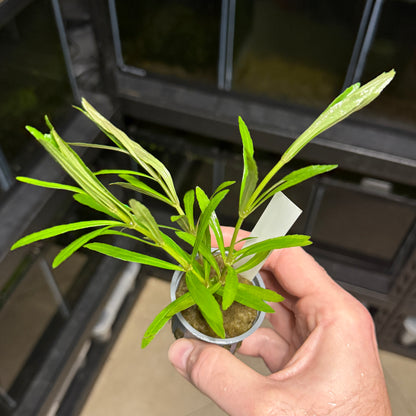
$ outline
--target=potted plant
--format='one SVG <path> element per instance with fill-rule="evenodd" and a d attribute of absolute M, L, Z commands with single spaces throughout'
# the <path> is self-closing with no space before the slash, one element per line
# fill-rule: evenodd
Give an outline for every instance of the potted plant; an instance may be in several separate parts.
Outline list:
<path fill-rule="evenodd" d="M 240 188 L 238 214 L 230 244 L 225 244 L 220 224 L 215 212 L 235 182 L 223 182 L 210 197 L 199 187 L 190 190 L 180 199 L 176 192 L 170 172 L 159 160 L 106 119 L 83 98 L 80 110 L 104 132 L 114 145 L 87 145 L 93 147 L 121 152 L 130 156 L 141 168 L 141 172 L 123 169 L 92 172 L 72 148 L 80 143 L 69 144 L 60 137 L 46 116 L 49 133 L 44 134 L 29 125 L 26 129 L 34 136 L 73 179 L 77 185 L 67 185 L 23 177 L 17 180 L 34 185 L 70 191 L 77 202 L 104 214 L 107 218 L 59 225 L 25 236 L 16 242 L 11 249 L 76 230 L 90 230 L 60 251 L 53 262 L 55 268 L 82 247 L 125 261 L 137 262 L 174 271 L 171 302 L 157 315 L 144 334 L 141 347 L 147 346 L 162 327 L 174 316 L 182 322 L 173 329 L 180 336 L 195 325 L 204 335 L 202 339 L 235 346 L 240 340 L 236 335 L 243 331 L 245 337 L 258 326 L 265 312 L 275 312 L 267 302 L 278 302 L 283 299 L 280 295 L 265 288 L 258 274 L 254 284 L 239 277 L 239 273 L 250 269 L 264 260 L 273 249 L 312 244 L 308 235 L 289 235 L 271 238 L 253 243 L 236 251 L 237 237 L 246 218 L 261 207 L 276 194 L 303 181 L 336 168 L 336 165 L 313 165 L 296 170 L 277 180 L 275 178 L 281 168 L 294 158 L 301 149 L 322 132 L 375 99 L 395 75 L 393 70 L 377 77 L 365 85 L 354 84 L 337 97 L 317 119 L 291 145 L 264 178 L 259 181 L 253 146 L 249 131 L 243 120 L 238 118 L 243 148 L 243 170 Z M 148 208 L 136 199 L 130 199 L 127 204 L 116 198 L 100 180 L 101 175 L 116 174 L 120 179 L 116 184 L 152 197 L 168 205 L 172 211 L 170 225 L 159 225 Z M 162 250 L 171 257 L 171 262 L 156 257 L 93 240 L 106 235 L 122 236 Z M 239 324 L 244 320 L 247 326 L 236 332 L 228 326 L 228 313 L 237 315 Z M 202 323 L 183 324 L 184 316 L 189 320 L 196 316 Z M 211 233 L 215 237 L 217 248 L 211 249 Z M 249 318 L 242 318 L 240 307 L 249 313 Z M 190 250 L 184 250 L 178 240 L 188 246 Z"/>

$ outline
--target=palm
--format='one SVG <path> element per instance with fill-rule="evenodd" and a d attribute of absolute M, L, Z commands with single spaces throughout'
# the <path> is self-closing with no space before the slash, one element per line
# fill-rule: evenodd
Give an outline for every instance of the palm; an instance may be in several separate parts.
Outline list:
<path fill-rule="evenodd" d="M 361 304 L 331 281 L 325 283 L 325 294 L 318 290 L 323 283 L 322 279 L 330 279 L 323 270 L 304 263 L 303 265 L 293 261 L 292 256 L 298 256 L 297 249 L 290 249 L 280 253 L 278 264 L 267 264 L 263 277 L 268 287 L 277 291 L 287 297 L 283 303 L 273 305 L 276 312 L 268 316 L 271 326 L 258 331 L 244 343 L 240 351 L 244 354 L 261 356 L 272 373 L 268 378 L 279 384 L 278 395 L 292 398 L 286 402 L 287 409 L 301 409 L 313 409 L 318 414 L 346 414 L 346 409 L 356 409 L 372 400 L 368 396 L 361 402 L 363 388 L 370 388 L 375 398 L 380 397 L 380 391 L 371 386 L 383 386 L 381 369 L 377 354 L 373 354 L 377 348 L 371 316 Z M 279 284 L 273 274 L 266 269 L 274 268 L 277 279 L 279 274 L 300 273 L 299 268 L 308 268 L 309 281 L 303 280 L 303 284 L 299 285 L 296 279 L 284 281 L 284 285 Z M 320 276 L 314 274 L 318 269 Z M 341 380 L 339 374 L 344 374 Z"/>

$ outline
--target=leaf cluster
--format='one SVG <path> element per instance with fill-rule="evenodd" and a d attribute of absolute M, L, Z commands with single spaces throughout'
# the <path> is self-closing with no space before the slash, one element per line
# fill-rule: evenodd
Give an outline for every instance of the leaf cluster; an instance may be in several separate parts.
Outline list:
<path fill-rule="evenodd" d="M 280 169 L 298 154 L 314 137 L 372 101 L 393 78 L 394 70 L 381 75 L 361 88 L 359 84 L 353 85 L 336 98 L 308 129 L 298 137 L 263 179 L 259 182 L 257 165 L 254 156 L 254 147 L 248 128 L 240 116 L 238 121 L 243 147 L 243 170 L 240 188 L 238 216 L 231 242 L 226 246 L 216 211 L 235 182 L 223 182 L 210 197 L 199 187 L 190 190 L 180 199 L 177 194 L 171 174 L 165 165 L 100 114 L 93 106 L 83 99 L 81 111 L 102 130 L 113 144 L 107 145 L 68 143 L 60 137 L 49 120 L 45 119 L 50 132 L 44 134 L 29 125 L 27 129 L 74 180 L 77 185 L 71 186 L 24 177 L 17 177 L 20 181 L 34 185 L 72 192 L 75 201 L 106 215 L 107 219 L 83 221 L 55 226 L 23 237 L 12 246 L 12 250 L 25 245 L 75 230 L 87 231 L 61 250 L 53 261 L 53 267 L 57 267 L 75 252 L 83 247 L 124 261 L 135 262 L 170 270 L 179 270 L 185 274 L 188 292 L 169 304 L 158 314 L 145 333 L 142 342 L 144 348 L 172 316 L 196 304 L 207 322 L 219 337 L 225 337 L 222 313 L 235 301 L 260 311 L 271 312 L 275 310 L 266 302 L 279 302 L 284 299 L 275 292 L 238 282 L 238 273 L 248 270 L 261 262 L 275 249 L 312 244 L 308 235 L 291 235 L 274 238 L 252 244 L 238 251 L 235 248 L 238 233 L 245 219 L 277 193 L 289 188 L 317 175 L 333 170 L 337 165 L 313 165 L 296 170 L 279 179 L 275 179 Z M 126 153 L 142 168 L 140 172 L 122 169 L 92 172 L 72 148 L 77 145 L 81 145 Z M 147 207 L 137 199 L 131 199 L 126 203 L 119 201 L 100 180 L 101 175 L 116 174 L 119 179 L 114 185 L 121 186 L 149 196 L 165 203 L 174 211 L 169 226 L 159 225 Z M 173 260 L 167 261 L 134 251 L 117 247 L 94 240 L 103 235 L 116 235 L 135 240 L 145 245 L 157 247 L 167 253 Z M 211 250 L 211 232 L 215 237 L 218 247 L 216 251 Z M 175 240 L 166 233 L 166 227 L 176 235 Z M 221 256 L 223 267 L 219 266 L 216 256 Z M 189 250 L 184 250 L 179 242 L 189 245 Z M 219 305 L 216 297 L 223 299 Z M 239 267 L 233 267 L 238 260 Z"/>

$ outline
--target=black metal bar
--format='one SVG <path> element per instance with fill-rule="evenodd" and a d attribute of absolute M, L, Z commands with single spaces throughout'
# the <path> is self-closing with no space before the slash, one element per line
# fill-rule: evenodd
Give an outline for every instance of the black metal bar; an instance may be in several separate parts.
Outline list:
<path fill-rule="evenodd" d="M 89 0 L 88 2 L 90 10 L 91 24 L 96 40 L 99 58 L 100 75 L 101 75 L 103 82 L 103 88 L 106 94 L 113 98 L 115 97 L 117 88 L 116 84 L 115 75 L 118 69 L 116 55 L 115 57 L 114 41 L 112 33 L 113 28 L 110 13 L 108 0 Z"/>
<path fill-rule="evenodd" d="M 395 254 L 390 270 L 391 274 L 397 275 L 403 267 L 403 264 L 410 254 L 414 247 L 416 247 L 416 220 L 415 220 L 409 231 Z"/>
<path fill-rule="evenodd" d="M 71 58 L 65 29 L 61 11 L 59 3 L 59 0 L 51 0 L 53 10 L 59 37 L 63 55 L 69 81 L 74 98 L 79 105 L 81 99 L 74 73 Z"/>
<path fill-rule="evenodd" d="M 14 178 L 11 171 L 6 159 L 1 148 L 0 149 L 0 191 L 4 191 L 5 192 L 10 189 L 14 182 Z"/>
<path fill-rule="evenodd" d="M 218 88 L 221 90 L 227 91 L 231 90 L 233 71 L 233 58 L 234 40 L 235 24 L 236 0 L 223 0 L 222 2 L 219 45 L 218 74 Z"/>
<path fill-rule="evenodd" d="M 283 152 L 314 118 L 306 113 L 250 100 L 233 93 L 224 94 L 205 90 L 198 90 L 149 78 L 139 78 L 120 72 L 117 76 L 118 93 L 123 113 L 128 116 L 201 135 L 239 144 L 237 121 L 237 115 L 241 114 L 250 127 L 257 149 L 278 153 Z M 348 119 L 317 137 L 302 153 L 303 159 L 315 162 L 329 163 L 336 160 L 341 168 L 372 177 L 403 184 L 416 186 L 416 148 L 414 136 L 411 132 L 360 122 L 353 119 Z"/>
<path fill-rule="evenodd" d="M 232 86 L 233 70 L 233 57 L 234 47 L 235 25 L 236 0 L 229 0 L 228 24 L 227 33 L 227 44 L 226 63 L 224 91 L 230 91 Z"/>
<path fill-rule="evenodd" d="M 114 54 L 117 66 L 123 71 L 139 76 L 146 76 L 147 72 L 143 69 L 126 65 L 123 58 L 119 27 L 118 22 L 117 10 L 115 0 L 108 0 L 109 14 L 111 26 L 112 39 L 113 39 Z"/>
<path fill-rule="evenodd" d="M 217 87 L 221 90 L 225 88 L 225 79 L 226 65 L 227 43 L 227 38 L 228 12 L 229 8 L 228 6 L 229 0 L 222 0 L 221 13 L 220 27 L 219 44 L 218 69 L 218 74 Z"/>
<path fill-rule="evenodd" d="M 372 9 L 373 9 L 374 0 L 366 0 L 356 39 L 354 45 L 352 54 L 347 71 L 347 72 L 342 89 L 343 91 L 353 83 L 354 75 L 356 69 L 359 56 L 361 51 L 364 38 L 367 31 L 368 23 L 370 19 Z"/>
<path fill-rule="evenodd" d="M 38 261 L 48 287 L 54 299 L 63 318 L 69 318 L 70 312 L 68 307 L 57 284 L 54 276 L 43 254 Z"/>
<path fill-rule="evenodd" d="M 353 83 L 360 81 L 363 73 L 369 51 L 373 41 L 376 31 L 383 4 L 383 0 L 375 0 L 375 2 L 370 19 L 360 52 L 356 65 L 352 80 L 352 84 Z"/>

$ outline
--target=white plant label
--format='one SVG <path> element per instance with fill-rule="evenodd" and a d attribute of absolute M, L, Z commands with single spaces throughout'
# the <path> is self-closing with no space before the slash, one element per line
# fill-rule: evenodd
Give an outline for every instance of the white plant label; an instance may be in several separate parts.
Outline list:
<path fill-rule="evenodd" d="M 302 210 L 298 207 L 280 191 L 274 195 L 251 232 L 250 237 L 255 237 L 245 242 L 244 247 L 248 247 L 254 243 L 268 239 L 286 235 L 290 229 L 302 212 Z M 240 273 L 241 276 L 251 281 L 261 268 L 266 260 L 251 269 L 244 272 Z M 252 256 L 249 256 L 241 261 L 236 263 L 234 267 L 238 267 L 247 262 Z"/>

